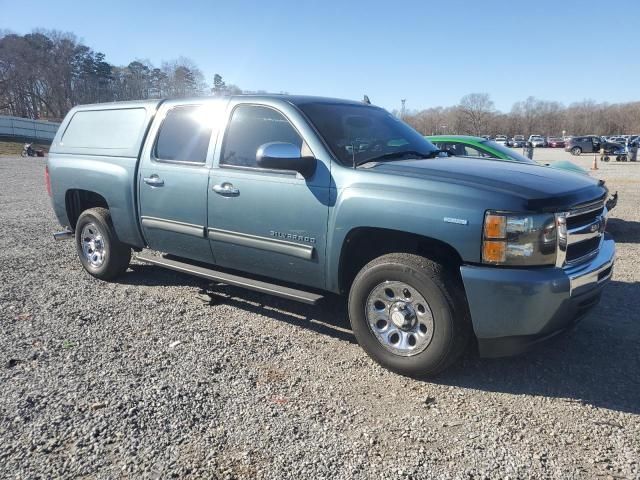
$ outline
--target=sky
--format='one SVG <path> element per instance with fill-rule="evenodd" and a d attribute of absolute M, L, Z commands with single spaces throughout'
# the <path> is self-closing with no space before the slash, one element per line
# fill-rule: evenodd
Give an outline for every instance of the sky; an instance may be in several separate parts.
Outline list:
<path fill-rule="evenodd" d="M 101 2 L 61 0 L 0 0 L 0 28 L 21 34 L 40 28 L 72 32 L 89 47 L 104 53 L 108 62 L 123 66 L 135 59 L 147 59 L 155 65 L 182 56 L 192 59 L 201 69 L 210 85 L 216 72 L 243 89 L 361 99 L 366 93 L 373 103 L 389 109 L 399 109 L 403 98 L 409 111 L 457 104 L 463 95 L 474 92 L 489 93 L 498 110 L 509 111 L 514 103 L 530 96 L 569 104 L 587 99 L 611 103 L 640 100 L 640 3 L 636 0 L 603 1 L 539 0 L 533 2 L 481 0 L 457 1 L 298 0 L 228 1 L 200 0 L 105 0 Z"/>

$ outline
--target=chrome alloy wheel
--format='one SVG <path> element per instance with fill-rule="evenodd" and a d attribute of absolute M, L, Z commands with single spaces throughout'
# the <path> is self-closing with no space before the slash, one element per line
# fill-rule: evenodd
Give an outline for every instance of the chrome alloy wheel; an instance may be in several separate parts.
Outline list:
<path fill-rule="evenodd" d="M 83 227 L 81 234 L 81 241 L 82 251 L 85 258 L 90 265 L 95 268 L 101 267 L 104 262 L 107 251 L 102 234 L 94 223 L 89 223 Z"/>
<path fill-rule="evenodd" d="M 430 307 L 422 295 L 414 288 L 403 282 L 393 281 L 386 281 L 376 286 L 369 295 L 366 305 L 366 316 L 370 328 L 380 343 L 389 351 L 399 356 L 411 356 L 416 355 L 425 350 L 433 339 L 434 325 L 433 316 Z"/>

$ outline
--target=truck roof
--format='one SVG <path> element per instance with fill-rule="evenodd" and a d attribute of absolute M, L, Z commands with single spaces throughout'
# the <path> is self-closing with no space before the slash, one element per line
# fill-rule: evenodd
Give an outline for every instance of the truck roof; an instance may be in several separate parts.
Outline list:
<path fill-rule="evenodd" d="M 296 105 L 311 103 L 333 103 L 363 105 L 362 101 L 317 96 L 301 95 L 279 94 L 242 94 L 226 97 L 203 96 L 199 97 L 175 98 L 165 98 L 142 100 L 121 101 L 78 105 L 73 110 L 80 110 L 95 109 L 95 107 L 106 108 L 112 108 L 125 107 L 130 108 L 141 107 L 158 106 L 161 102 L 170 101 L 173 103 L 187 102 L 197 102 L 198 100 L 229 99 L 250 99 L 259 101 L 262 100 L 282 100 L 290 103 Z"/>
<path fill-rule="evenodd" d="M 134 108 L 137 107 L 147 107 L 156 105 L 160 103 L 163 99 L 150 99 L 146 100 L 131 100 L 127 101 L 107 102 L 88 104 L 83 104 L 75 106 L 72 110 L 75 111 L 82 110 L 95 109 L 95 107 L 109 108 L 118 107 Z"/>
<path fill-rule="evenodd" d="M 244 94 L 231 97 L 235 99 L 250 98 L 270 100 L 279 99 L 283 100 L 295 105 L 299 105 L 311 103 L 334 103 L 358 105 L 366 105 L 361 101 L 343 99 L 327 97 L 302 95 L 276 94 Z"/>

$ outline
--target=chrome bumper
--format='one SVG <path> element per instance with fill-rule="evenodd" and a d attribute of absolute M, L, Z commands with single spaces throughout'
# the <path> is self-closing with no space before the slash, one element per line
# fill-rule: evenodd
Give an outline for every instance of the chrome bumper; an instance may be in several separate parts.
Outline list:
<path fill-rule="evenodd" d="M 590 261 L 566 270 L 568 276 L 570 281 L 570 296 L 579 295 L 586 292 L 610 279 L 613 272 L 613 266 L 615 262 L 615 243 L 609 235 L 605 234 L 599 249 L 597 256 Z"/>

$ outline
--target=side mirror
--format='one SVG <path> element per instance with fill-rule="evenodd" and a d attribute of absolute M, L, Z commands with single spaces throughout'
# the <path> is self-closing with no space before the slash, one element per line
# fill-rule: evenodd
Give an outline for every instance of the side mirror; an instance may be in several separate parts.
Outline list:
<path fill-rule="evenodd" d="M 311 156 L 303 156 L 301 149 L 294 144 L 282 142 L 271 142 L 261 145 L 258 149 L 256 155 L 256 162 L 259 167 L 269 169 L 296 171 L 300 173 L 305 177 L 311 176 L 315 170 L 317 160 Z"/>

